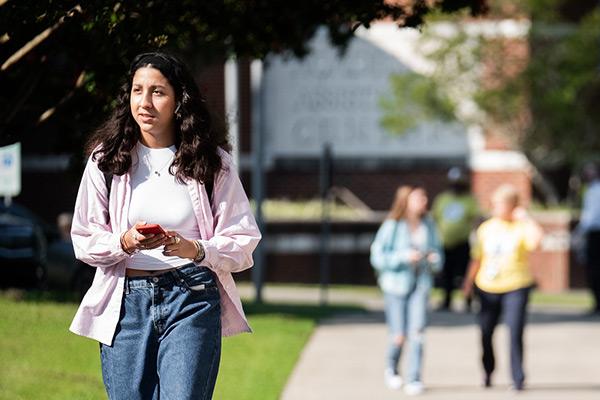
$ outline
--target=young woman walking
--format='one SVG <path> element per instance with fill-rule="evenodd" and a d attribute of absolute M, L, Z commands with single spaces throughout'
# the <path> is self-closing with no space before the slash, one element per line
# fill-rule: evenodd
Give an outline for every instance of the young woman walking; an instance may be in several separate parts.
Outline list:
<path fill-rule="evenodd" d="M 384 294 L 386 319 L 390 333 L 390 340 L 387 357 L 387 364 L 384 375 L 387 386 L 393 389 L 399 389 L 404 384 L 398 366 L 402 350 L 406 342 L 408 349 L 408 370 L 404 377 L 405 382 L 404 391 L 410 395 L 417 395 L 424 391 L 421 375 L 423 354 L 424 335 L 426 326 L 429 295 L 432 285 L 432 275 L 440 270 L 443 260 L 441 244 L 432 219 L 427 216 L 427 195 L 424 189 L 419 187 L 403 186 L 397 189 L 394 201 L 388 216 L 379 229 L 371 248 L 371 262 L 377 273 L 379 285 Z"/>
<path fill-rule="evenodd" d="M 472 252 L 472 261 L 463 288 L 465 296 L 470 295 L 474 288 L 480 300 L 479 324 L 481 329 L 482 359 L 484 373 L 484 387 L 490 387 L 492 383 L 492 374 L 495 368 L 495 359 L 493 347 L 493 334 L 502 313 L 510 332 L 510 360 L 513 384 L 513 389 L 519 391 L 524 389 L 525 377 L 523 369 L 523 336 L 526 320 L 526 312 L 530 291 L 534 283 L 528 260 L 528 254 L 539 246 L 543 237 L 543 232 L 539 224 L 533 220 L 519 204 L 519 196 L 516 188 L 510 185 L 502 185 L 492 195 L 492 217 L 483 223 L 477 230 L 477 240 Z"/>
<path fill-rule="evenodd" d="M 250 330 L 231 274 L 252 267 L 252 252 L 261 238 L 247 199 L 234 167 L 225 136 L 213 129 L 205 102 L 186 66 L 172 56 L 162 53 L 145 53 L 134 58 L 112 115 L 91 137 L 87 150 L 89 156 L 77 197 L 71 233 L 77 258 L 97 268 L 92 286 L 84 297 L 70 328 L 73 332 L 99 341 L 103 379 L 109 399 L 210 399 L 212 395 L 219 365 L 222 335 L 231 335 Z"/>

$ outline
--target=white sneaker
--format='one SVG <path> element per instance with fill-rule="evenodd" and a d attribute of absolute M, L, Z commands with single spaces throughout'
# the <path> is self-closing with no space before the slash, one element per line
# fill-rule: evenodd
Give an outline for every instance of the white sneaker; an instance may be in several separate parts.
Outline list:
<path fill-rule="evenodd" d="M 390 389 L 394 390 L 398 390 L 401 388 L 403 381 L 402 383 L 402 378 L 400 375 L 396 374 L 390 369 L 386 369 L 384 374 L 385 382 L 386 386 Z"/>
<path fill-rule="evenodd" d="M 423 393 L 424 391 L 424 385 L 419 381 L 415 381 L 409 383 L 404 386 L 404 390 L 405 394 L 412 396 L 419 395 Z"/>

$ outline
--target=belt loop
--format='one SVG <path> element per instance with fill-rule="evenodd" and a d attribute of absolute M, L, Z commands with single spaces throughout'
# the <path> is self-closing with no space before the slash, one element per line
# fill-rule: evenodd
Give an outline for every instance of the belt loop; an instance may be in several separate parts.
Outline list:
<path fill-rule="evenodd" d="M 174 280 L 174 284 L 179 287 L 181 291 L 185 291 L 189 289 L 189 287 L 184 278 L 184 275 L 180 272 L 179 268 L 177 268 L 171 271 L 170 271 Z"/>
<path fill-rule="evenodd" d="M 130 281 L 129 277 L 126 276 L 125 279 L 125 294 L 128 295 L 130 294 Z"/>
<path fill-rule="evenodd" d="M 171 272 L 175 281 L 178 282 L 182 279 L 182 276 L 179 270 L 179 268 L 176 268 L 169 272 Z"/>

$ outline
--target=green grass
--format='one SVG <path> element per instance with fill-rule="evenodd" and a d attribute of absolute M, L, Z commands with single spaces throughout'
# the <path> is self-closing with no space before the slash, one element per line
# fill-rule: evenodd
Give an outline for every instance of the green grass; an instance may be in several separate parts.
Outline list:
<path fill-rule="evenodd" d="M 583 310 L 591 309 L 593 301 L 590 293 L 586 290 L 573 290 L 561 293 L 547 293 L 536 290 L 531 291 L 530 305 L 535 306 L 545 306 L 553 308 L 577 308 Z M 442 300 L 443 292 L 439 289 L 434 289 L 432 292 L 432 298 L 434 302 L 438 302 Z M 452 298 L 458 300 L 457 303 L 461 304 L 462 295 L 458 293 L 455 293 Z"/>
<path fill-rule="evenodd" d="M 264 215 L 267 220 L 290 220 L 317 221 L 321 220 L 323 210 L 321 201 L 317 199 L 302 201 L 293 201 L 282 199 L 268 199 L 263 202 L 263 211 Z M 359 210 L 334 202 L 330 203 L 330 218 L 333 220 L 359 220 L 364 218 L 364 214 Z M 255 207 L 254 201 L 251 207 Z"/>
<path fill-rule="evenodd" d="M 0 399 L 37 399 L 41 398 L 52 399 L 100 399 L 105 398 L 103 386 L 101 382 L 97 342 L 82 339 L 67 332 L 68 325 L 76 309 L 75 304 L 41 303 L 18 301 L 5 297 L 0 297 L 0 366 Z"/>
<path fill-rule="evenodd" d="M 102 383 L 97 342 L 76 336 L 67 330 L 77 306 L 71 295 L 49 292 L 6 292 L 0 292 L 0 400 L 58 399 L 106 399 Z M 278 399 L 301 351 L 319 319 L 340 312 L 360 312 L 360 307 L 338 306 L 320 307 L 316 305 L 261 305 L 247 304 L 245 308 L 254 331 L 252 335 L 245 334 L 224 340 L 220 371 L 214 399 L 259 400 Z M 586 290 L 555 294 L 533 292 L 532 305 L 569 306 L 585 309 L 591 305 L 591 299 Z M 376 287 L 334 286 L 332 291 L 352 291 L 357 297 L 356 305 L 360 303 L 359 297 L 371 297 L 380 295 Z M 441 299 L 441 292 L 437 289 L 432 292 L 433 301 Z"/>
<path fill-rule="evenodd" d="M 584 310 L 592 309 L 593 299 L 588 290 L 574 290 L 563 293 L 546 293 L 535 290 L 532 292 L 531 303 L 532 305 L 536 305 L 558 307 L 569 307 L 580 308 Z"/>
<path fill-rule="evenodd" d="M 548 293 L 533 289 L 530 300 L 530 304 L 534 306 L 539 306 L 577 308 L 584 310 L 591 309 L 593 303 L 593 299 L 588 289 L 574 289 L 568 291 L 557 293 Z M 354 297 L 355 301 L 348 301 L 346 297 L 344 304 L 360 305 L 367 301 L 382 297 L 381 290 L 375 285 L 330 284 L 328 288 L 331 298 L 335 298 L 337 294 L 350 294 Z M 320 286 L 316 284 L 274 283 L 269 283 L 266 287 L 292 291 L 298 289 L 306 291 L 306 293 L 311 292 L 310 300 L 315 303 L 319 300 L 318 291 Z M 432 304 L 436 305 L 440 303 L 444 296 L 443 290 L 438 288 L 433 288 L 431 292 L 431 300 Z M 453 294 L 453 298 L 457 304 L 462 304 L 462 295 L 459 290 L 455 290 Z M 240 286 L 250 284 L 247 282 L 241 282 Z"/>
<path fill-rule="evenodd" d="M 97 342 L 76 336 L 67 330 L 77 306 L 68 295 L 31 293 L 23 295 L 0 291 L 0 396 L 1 400 L 41 399 L 106 399 L 101 377 Z M 277 399 L 318 319 L 337 312 L 356 311 L 361 309 L 345 307 L 334 307 L 270 305 L 255 306 L 250 304 L 245 307 L 254 331 L 252 335 L 241 335 L 224 340 L 222 360 L 214 399 L 259 400 Z"/>

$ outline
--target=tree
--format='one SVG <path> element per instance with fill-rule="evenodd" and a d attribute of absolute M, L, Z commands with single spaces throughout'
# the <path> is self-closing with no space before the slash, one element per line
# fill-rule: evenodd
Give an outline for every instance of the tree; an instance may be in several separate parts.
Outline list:
<path fill-rule="evenodd" d="M 393 121 L 394 106 L 398 110 L 411 100 L 415 103 L 412 107 L 421 108 L 420 114 L 426 118 L 443 120 L 458 119 L 468 124 L 474 122 L 490 127 L 516 148 L 522 149 L 541 174 L 537 176 L 539 188 L 550 202 L 567 195 L 567 181 L 564 177 L 557 179 L 558 175 L 568 177 L 568 171 L 577 170 L 585 160 L 597 159 L 600 151 L 600 113 L 595 111 L 600 100 L 600 12 L 597 1 L 568 2 L 564 0 L 531 0 L 522 3 L 519 11 L 530 18 L 532 24 L 525 42 L 529 54 L 512 57 L 502 48 L 506 43 L 465 34 L 458 23 L 457 34 L 451 38 L 434 37 L 438 45 L 426 55 L 437 67 L 428 78 L 421 77 L 421 87 L 407 84 L 407 79 L 395 76 L 392 81 L 393 95 L 384 100 L 384 110 L 388 110 L 382 124 L 393 131 L 402 133 L 412 126 L 410 117 L 401 124 Z M 476 90 L 472 90 L 470 94 L 481 114 L 459 115 L 459 97 L 451 93 L 452 88 L 463 87 L 469 79 L 478 81 Z M 431 40 L 432 33 L 426 30 L 424 40 Z M 507 66 L 518 71 L 507 73 Z M 405 93 L 409 93 L 413 96 L 408 101 Z"/>
<path fill-rule="evenodd" d="M 332 43 L 343 49 L 359 25 L 368 26 L 374 21 L 391 18 L 401 26 L 416 27 L 422 25 L 424 16 L 432 12 L 453 12 L 464 10 L 474 15 L 485 12 L 485 0 L 425 0 L 403 1 L 368 0 L 319 0 L 288 2 L 271 0 L 196 0 L 131 2 L 100 0 L 78 2 L 71 0 L 55 1 L 0 0 L 0 86 L 2 90 L 0 101 L 0 146 L 20 140 L 30 140 L 32 145 L 53 152 L 63 152 L 79 147 L 83 134 L 106 115 L 129 62 L 140 51 L 152 49 L 167 49 L 189 59 L 200 54 L 205 59 L 222 59 L 230 55 L 260 58 L 271 52 L 292 54 L 300 57 L 310 50 L 305 46 L 319 26 L 327 26 Z"/>

